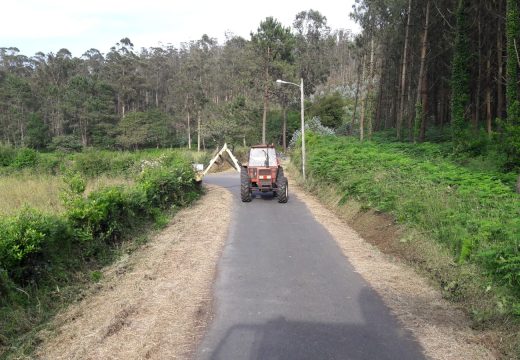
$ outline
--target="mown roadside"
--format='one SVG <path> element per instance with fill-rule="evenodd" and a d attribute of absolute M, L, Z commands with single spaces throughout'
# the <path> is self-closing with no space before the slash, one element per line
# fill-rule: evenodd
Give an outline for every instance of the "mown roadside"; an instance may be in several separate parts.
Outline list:
<path fill-rule="evenodd" d="M 393 151 L 376 143 L 363 143 L 347 138 L 321 137 L 311 134 L 306 142 L 308 147 L 307 180 L 305 188 L 318 196 L 320 200 L 342 217 L 367 240 L 385 252 L 403 259 L 433 280 L 441 289 L 444 297 L 462 306 L 472 319 L 472 327 L 496 334 L 487 338 L 491 347 L 498 348 L 503 358 L 516 358 L 520 356 L 520 322 L 517 314 L 518 298 L 518 267 L 515 268 L 515 238 L 519 233 L 519 198 L 507 184 L 486 174 L 472 173 L 447 162 L 416 159 L 408 154 Z M 300 167 L 300 154 L 296 151 L 291 158 L 296 168 Z"/>
<path fill-rule="evenodd" d="M 68 186 L 61 195 L 65 211 L 55 214 L 27 207 L 10 215 L 0 218 L 0 310 L 0 358 L 21 358 L 30 354 L 39 341 L 35 334 L 62 306 L 81 298 L 85 285 L 99 281 L 103 274 L 98 270 L 127 252 L 131 252 L 140 243 L 144 242 L 151 229 L 165 226 L 169 218 L 180 208 L 188 205 L 200 196 L 201 190 L 193 181 L 194 175 L 191 166 L 191 159 L 181 152 L 167 151 L 149 160 L 134 157 L 133 161 L 126 161 L 127 166 L 135 169 L 127 172 L 132 181 L 125 185 L 106 186 L 86 194 L 85 172 L 97 170 L 108 163 L 107 169 L 112 170 L 122 156 L 93 152 L 77 157 L 88 164 L 68 163 L 64 167 L 70 169 L 79 168 L 85 171 L 64 171 L 61 175 Z M 25 171 L 40 171 L 27 166 Z M 109 166 L 112 158 L 114 166 Z"/>
<path fill-rule="evenodd" d="M 225 242 L 231 217 L 232 195 L 225 189 L 210 185 L 202 198 L 186 208 L 179 211 L 166 227 L 156 234 L 136 251 L 119 259 L 113 264 L 102 269 L 103 278 L 98 283 L 88 289 L 84 298 L 60 312 L 48 327 L 37 335 L 43 340 L 35 352 L 36 359 L 191 359 L 212 315 L 212 286 L 219 258 Z M 209 213 L 219 213 L 217 227 L 214 219 Z"/>

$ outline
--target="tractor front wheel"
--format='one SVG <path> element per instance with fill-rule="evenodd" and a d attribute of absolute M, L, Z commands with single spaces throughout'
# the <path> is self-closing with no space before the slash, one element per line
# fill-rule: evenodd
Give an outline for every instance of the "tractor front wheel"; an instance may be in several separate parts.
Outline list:
<path fill-rule="evenodd" d="M 242 202 L 250 202 L 252 199 L 250 187 L 250 181 L 247 169 L 243 168 L 241 170 L 241 182 L 240 193 Z"/>
<path fill-rule="evenodd" d="M 287 203 L 289 195 L 288 188 L 288 182 L 286 177 L 283 177 L 279 183 L 278 185 L 278 189 L 277 193 L 278 197 L 278 202 L 281 203 Z"/>

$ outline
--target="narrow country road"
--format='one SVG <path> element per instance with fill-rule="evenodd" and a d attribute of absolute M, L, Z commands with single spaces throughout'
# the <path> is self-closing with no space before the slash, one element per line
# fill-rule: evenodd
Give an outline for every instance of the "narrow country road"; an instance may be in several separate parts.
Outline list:
<path fill-rule="evenodd" d="M 233 212 L 228 240 L 218 266 L 218 272 L 214 290 L 215 294 L 214 319 L 197 351 L 197 359 L 227 360 L 280 359 L 424 359 L 422 349 L 409 332 L 400 326 L 374 290 L 356 273 L 331 236 L 313 217 L 303 202 L 292 196 L 287 204 L 279 204 L 276 199 L 259 195 L 250 203 L 242 203 L 238 195 L 239 176 L 227 173 L 207 176 L 204 181 L 229 188 L 234 195 Z M 218 222 L 218 214 L 210 214 Z"/>

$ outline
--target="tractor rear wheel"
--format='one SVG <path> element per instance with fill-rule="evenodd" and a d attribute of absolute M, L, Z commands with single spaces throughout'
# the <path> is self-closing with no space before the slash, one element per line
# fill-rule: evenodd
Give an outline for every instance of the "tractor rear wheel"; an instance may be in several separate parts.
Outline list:
<path fill-rule="evenodd" d="M 247 169 L 243 168 L 241 170 L 241 182 L 240 193 L 242 202 L 250 202 L 252 199 L 250 187 L 250 181 Z"/>
<path fill-rule="evenodd" d="M 277 193 L 278 197 L 278 202 L 281 203 L 287 203 L 289 195 L 288 188 L 288 183 L 287 178 L 283 177 L 279 183 L 278 184 L 278 189 Z"/>

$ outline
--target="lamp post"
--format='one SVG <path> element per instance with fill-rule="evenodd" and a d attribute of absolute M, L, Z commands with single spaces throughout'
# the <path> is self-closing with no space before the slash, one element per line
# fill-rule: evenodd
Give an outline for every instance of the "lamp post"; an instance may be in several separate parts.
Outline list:
<path fill-rule="evenodd" d="M 301 96 L 301 130 L 302 152 L 302 174 L 304 182 L 306 180 L 305 169 L 305 138 L 304 115 L 304 89 L 303 78 L 301 78 L 301 82 L 300 85 L 296 84 L 296 83 L 284 81 L 280 79 L 276 80 L 276 83 L 281 84 L 287 84 L 296 86 L 300 88 Z"/>

